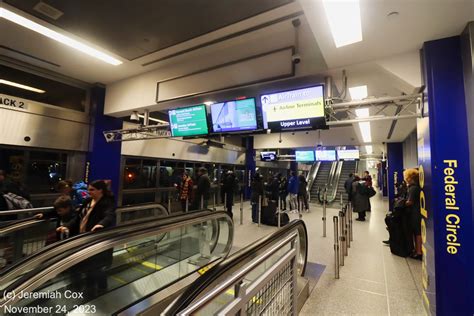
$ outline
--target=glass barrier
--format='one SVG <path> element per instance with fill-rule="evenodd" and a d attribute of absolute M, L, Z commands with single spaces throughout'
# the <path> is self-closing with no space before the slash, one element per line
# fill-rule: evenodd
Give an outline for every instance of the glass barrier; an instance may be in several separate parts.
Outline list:
<path fill-rule="evenodd" d="M 57 260 L 50 258 L 47 266 L 40 266 L 9 285 L 0 285 L 1 290 L 13 295 L 4 295 L 0 302 L 6 315 L 16 315 L 37 313 L 39 308 L 52 314 L 64 315 L 68 313 L 109 315 L 165 288 L 176 281 L 195 273 L 199 270 L 226 257 L 232 245 L 233 231 L 231 220 L 222 212 L 195 217 L 191 220 L 182 220 L 178 222 L 157 227 L 150 227 L 141 231 L 136 231 L 93 243 L 79 249 L 74 249 Z M 16 293 L 24 293 L 23 297 Z"/>

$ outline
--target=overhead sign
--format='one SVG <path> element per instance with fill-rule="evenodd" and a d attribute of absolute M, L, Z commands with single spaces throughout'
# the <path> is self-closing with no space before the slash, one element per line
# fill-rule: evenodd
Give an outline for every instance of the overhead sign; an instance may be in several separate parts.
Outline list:
<path fill-rule="evenodd" d="M 326 126 L 325 121 L 323 86 L 317 86 L 306 88 L 293 90 L 264 95 L 261 96 L 262 111 L 264 128 L 275 131 L 316 128 L 322 128 Z"/>
<path fill-rule="evenodd" d="M 28 105 L 27 100 L 10 96 L 2 94 L 0 94 L 0 106 L 5 108 L 26 110 L 28 109 Z"/>
<path fill-rule="evenodd" d="M 169 111 L 169 119 L 171 130 L 172 136 L 177 137 L 181 137 L 203 135 L 208 135 L 208 130 L 206 108 L 204 104 L 195 106 L 177 109 Z"/>

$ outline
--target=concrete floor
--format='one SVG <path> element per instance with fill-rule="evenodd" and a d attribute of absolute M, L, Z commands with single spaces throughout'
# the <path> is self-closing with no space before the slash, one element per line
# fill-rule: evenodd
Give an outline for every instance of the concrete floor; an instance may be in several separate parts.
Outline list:
<path fill-rule="evenodd" d="M 303 219 L 307 225 L 309 244 L 309 256 L 308 261 L 326 266 L 315 286 L 312 287 L 310 296 L 299 315 L 425 315 L 421 297 L 421 261 L 402 258 L 391 254 L 389 247 L 383 244 L 382 240 L 388 239 L 388 234 L 385 226 L 384 219 L 389 203 L 378 194 L 371 199 L 373 212 L 367 214 L 367 222 L 353 222 L 354 239 L 349 250 L 349 254 L 345 259 L 345 264 L 340 270 L 340 279 L 336 280 L 334 276 L 333 229 L 332 217 L 338 213 L 338 209 L 327 209 L 327 238 L 322 237 L 322 209 L 320 205 L 311 204 L 311 214 L 303 213 Z M 246 202 L 244 208 L 244 223 L 240 225 L 239 205 L 234 206 L 235 235 L 234 240 L 235 249 L 239 249 L 274 231 L 277 228 L 263 225 L 259 227 L 251 222 L 250 207 Z M 297 215 L 290 214 L 290 218 L 297 218 Z"/>

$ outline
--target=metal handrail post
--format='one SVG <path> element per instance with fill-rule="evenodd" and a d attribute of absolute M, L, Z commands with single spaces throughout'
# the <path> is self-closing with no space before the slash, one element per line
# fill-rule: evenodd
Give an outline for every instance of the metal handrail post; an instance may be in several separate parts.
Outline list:
<path fill-rule="evenodd" d="M 262 203 L 261 196 L 258 196 L 258 206 L 257 204 L 258 210 L 257 209 L 258 213 L 258 227 L 260 227 L 261 223 L 261 211 Z"/>
<path fill-rule="evenodd" d="M 345 210 L 342 211 L 343 217 L 343 230 L 342 234 L 344 238 L 343 243 L 344 241 L 344 255 L 347 256 L 348 254 L 348 247 L 347 238 L 348 234 L 347 225 L 347 221 L 346 214 Z"/>
<path fill-rule="evenodd" d="M 185 210 L 186 214 L 189 210 L 189 200 L 190 199 L 186 198 Z"/>
<path fill-rule="evenodd" d="M 343 214 L 341 210 L 339 213 L 339 228 L 340 232 L 339 241 L 339 246 L 340 264 L 342 266 L 344 266 L 344 245 L 343 226 Z"/>
<path fill-rule="evenodd" d="M 326 196 L 327 194 L 326 189 L 325 187 L 323 194 L 323 215 L 322 219 L 323 223 L 323 237 L 326 237 Z"/>
<path fill-rule="evenodd" d="M 200 208 L 202 211 L 204 208 L 204 195 L 201 195 Z"/>
<path fill-rule="evenodd" d="M 243 225 L 243 193 L 241 193 L 240 196 L 240 225 Z"/>
<path fill-rule="evenodd" d="M 224 211 L 227 211 L 227 193 L 224 193 Z"/>
<path fill-rule="evenodd" d="M 347 248 L 350 248 L 351 244 L 350 237 L 350 214 L 348 214 L 348 207 L 346 204 L 344 207 L 344 211 L 346 215 L 346 240 Z"/>
<path fill-rule="evenodd" d="M 339 260 L 339 234 L 338 229 L 339 225 L 338 222 L 338 218 L 337 216 L 333 216 L 334 236 L 334 250 L 335 270 L 335 279 L 339 279 L 339 265 L 340 267 Z"/>
<path fill-rule="evenodd" d="M 350 232 L 350 241 L 353 241 L 353 213 L 352 206 L 351 202 L 348 203 L 349 209 L 349 216 Z"/>
<path fill-rule="evenodd" d="M 172 195 L 168 194 L 168 211 L 171 215 L 171 196 Z"/>
<path fill-rule="evenodd" d="M 279 206 L 277 206 L 277 208 L 276 212 L 277 218 L 278 228 L 282 227 L 281 226 L 281 214 Z"/>

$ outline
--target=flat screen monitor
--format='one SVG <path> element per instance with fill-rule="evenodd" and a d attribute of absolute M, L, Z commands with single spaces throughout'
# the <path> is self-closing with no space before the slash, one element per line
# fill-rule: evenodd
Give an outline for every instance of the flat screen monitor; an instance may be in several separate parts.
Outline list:
<path fill-rule="evenodd" d="M 260 155 L 261 161 L 275 161 L 277 157 L 277 155 L 275 151 L 269 151 L 265 152 L 261 152 Z"/>
<path fill-rule="evenodd" d="M 337 155 L 339 160 L 353 160 L 360 159 L 360 154 L 358 149 L 349 149 L 347 150 L 339 150 L 337 151 Z"/>
<path fill-rule="evenodd" d="M 315 153 L 312 149 L 311 151 L 295 151 L 296 161 L 299 162 L 311 162 L 315 160 Z"/>
<path fill-rule="evenodd" d="M 242 131 L 257 130 L 257 124 L 255 98 L 250 98 L 248 99 L 238 100 L 212 104 L 210 107 L 211 111 L 212 125 L 212 130 L 214 133 L 237 132 Z"/>
<path fill-rule="evenodd" d="M 204 105 L 197 105 L 188 107 L 175 109 L 169 111 L 169 118 L 171 133 L 173 137 L 181 137 L 192 136 L 207 135 L 208 133 L 206 106 Z"/>
<path fill-rule="evenodd" d="M 263 122 L 263 128 L 275 131 L 279 131 L 303 129 L 307 129 L 326 128 L 326 123 L 324 105 L 324 93 L 322 84 L 317 86 L 287 91 L 270 94 L 262 95 L 261 99 Z"/>
<path fill-rule="evenodd" d="M 316 150 L 316 161 L 336 161 L 336 151 L 334 150 Z"/>

